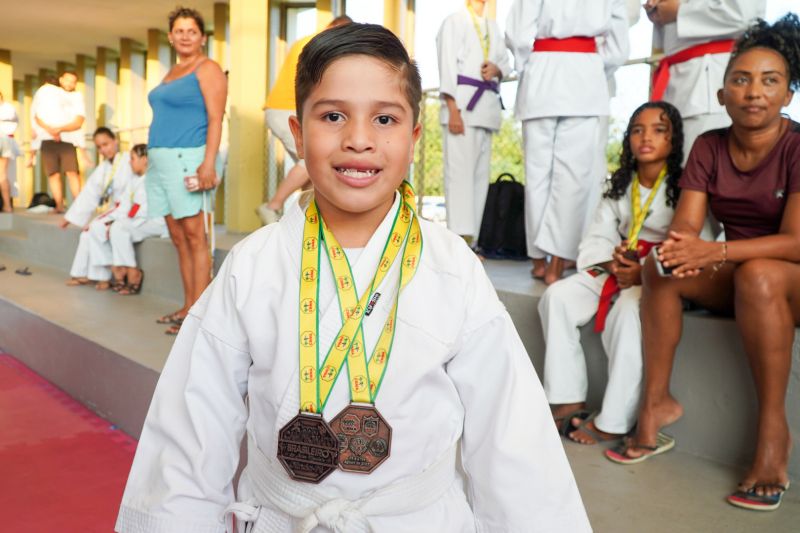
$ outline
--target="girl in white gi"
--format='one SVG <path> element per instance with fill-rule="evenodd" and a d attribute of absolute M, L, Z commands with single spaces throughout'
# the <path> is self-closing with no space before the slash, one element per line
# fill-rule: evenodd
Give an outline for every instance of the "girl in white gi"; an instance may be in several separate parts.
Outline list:
<path fill-rule="evenodd" d="M 418 71 L 393 33 L 377 25 L 351 24 L 321 32 L 306 45 L 299 62 L 296 79 L 298 115 L 289 123 L 314 185 L 314 199 L 295 204 L 278 223 L 259 229 L 232 249 L 214 282 L 189 312 L 162 374 L 145 423 L 116 526 L 118 531 L 226 532 L 223 516 L 232 514 L 252 532 L 362 532 L 590 531 L 589 522 L 534 370 L 509 317 L 474 254 L 458 236 L 414 216 L 414 194 L 403 182 L 421 129 L 417 119 L 421 90 Z M 240 444 L 247 434 L 248 457 L 235 502 L 232 481 L 238 465 Z M 457 446 L 466 475 L 467 492 L 454 462 Z M 359 410 L 375 413 L 359 419 Z"/>
<path fill-rule="evenodd" d="M 688 158 L 692 146 L 697 136 L 706 131 L 729 126 L 731 121 L 723 106 L 719 104 L 716 93 L 722 87 L 725 68 L 728 63 L 735 39 L 740 36 L 755 18 L 763 17 L 766 9 L 766 0 L 648 0 L 644 6 L 648 18 L 654 23 L 653 48 L 662 51 L 667 55 L 660 63 L 653 80 L 651 100 L 664 100 L 673 104 L 680 112 L 684 121 L 684 136 L 685 140 L 684 161 Z"/>
<path fill-rule="evenodd" d="M 533 260 L 532 275 L 550 284 L 559 279 L 564 269 L 574 264 L 587 213 L 593 209 L 591 201 L 599 197 L 598 191 L 605 176 L 596 176 L 600 117 L 609 114 L 609 100 L 605 69 L 607 63 L 619 64 L 627 58 L 627 46 L 616 49 L 625 56 L 618 58 L 599 53 L 596 39 L 612 30 L 612 19 L 625 20 L 627 16 L 626 0 L 516 0 L 509 12 L 506 27 L 506 41 L 514 56 L 516 70 L 521 73 L 516 102 L 516 115 L 522 121 L 526 179 L 526 231 L 528 254 Z"/>
<path fill-rule="evenodd" d="M 490 179 L 490 168 L 492 133 L 498 130 L 501 124 L 501 105 L 499 97 L 499 81 L 510 72 L 510 64 L 502 35 L 495 21 L 485 15 L 486 0 L 469 0 L 465 7 L 445 18 L 437 36 L 437 46 L 441 97 L 444 101 L 439 115 L 443 129 L 443 151 L 445 196 L 447 211 L 447 226 L 457 234 L 470 238 L 477 238 L 479 231 Z"/>
<path fill-rule="evenodd" d="M 112 277 L 120 295 L 134 295 L 140 293 L 145 273 L 137 265 L 133 244 L 140 242 L 149 237 L 168 237 L 167 228 L 163 217 L 148 218 L 147 207 L 147 197 L 145 185 L 145 175 L 148 163 L 146 144 L 137 144 L 131 149 L 130 163 L 133 173 L 126 190 L 123 194 L 119 206 L 112 215 L 114 220 L 110 227 L 109 240 L 112 256 Z"/>
<path fill-rule="evenodd" d="M 640 259 L 645 257 L 651 246 L 664 240 L 679 193 L 677 183 L 681 173 L 683 138 L 681 118 L 676 109 L 668 103 L 656 102 L 643 104 L 632 115 L 625 134 L 619 168 L 610 180 L 587 233 L 580 245 L 577 273 L 550 286 L 539 301 L 539 309 L 546 345 L 544 388 L 559 430 L 574 441 L 585 444 L 617 438 L 629 431 L 635 422 L 642 376 L 641 331 L 639 320 L 639 301 L 641 292 Z M 608 381 L 601 411 L 590 414 L 586 411 L 587 371 L 580 341 L 580 328 L 596 315 L 595 332 L 602 332 L 602 342 L 608 358 Z M 616 302 L 608 308 L 617 292 Z"/>
<path fill-rule="evenodd" d="M 94 133 L 93 138 L 98 151 L 104 160 L 92 173 L 60 223 L 61 228 L 66 228 L 70 223 L 82 228 L 78 245 L 70 272 L 71 279 L 67 281 L 67 285 L 72 286 L 84 285 L 95 282 L 97 290 L 105 290 L 110 287 L 111 273 L 110 266 L 109 225 L 114 221 L 114 213 L 118 208 L 133 173 L 129 154 L 118 152 L 118 143 L 113 132 L 105 127 L 100 127 Z M 91 216 L 100 211 L 93 220 Z"/>

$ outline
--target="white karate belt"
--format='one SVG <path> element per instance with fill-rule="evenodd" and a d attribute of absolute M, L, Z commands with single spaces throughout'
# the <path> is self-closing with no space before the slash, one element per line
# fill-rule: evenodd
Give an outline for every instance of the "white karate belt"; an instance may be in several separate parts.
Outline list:
<path fill-rule="evenodd" d="M 330 500 L 318 493 L 313 485 L 292 480 L 279 462 L 266 458 L 253 441 L 248 439 L 248 463 L 245 472 L 255 496 L 247 501 L 230 504 L 222 514 L 229 532 L 233 531 L 233 515 L 239 523 L 253 523 L 250 533 L 268 533 L 291 530 L 291 517 L 300 520 L 294 531 L 298 533 L 308 533 L 318 526 L 326 527 L 336 533 L 369 533 L 373 531 L 367 520 L 367 516 L 404 514 L 424 508 L 439 499 L 450 487 L 456 479 L 456 444 L 447 450 L 434 464 L 419 474 L 406 478 L 374 491 L 363 498 L 353 501 L 342 499 Z M 260 502 L 267 501 L 284 514 L 260 506 Z"/>

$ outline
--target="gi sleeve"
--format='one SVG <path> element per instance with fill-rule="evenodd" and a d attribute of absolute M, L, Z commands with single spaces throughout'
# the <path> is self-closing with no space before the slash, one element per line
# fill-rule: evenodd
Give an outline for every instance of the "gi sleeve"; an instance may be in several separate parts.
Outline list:
<path fill-rule="evenodd" d="M 609 30 L 600 41 L 600 45 L 598 49 L 599 55 L 603 59 L 606 76 L 609 77 L 628 59 L 630 53 L 629 38 L 629 20 L 625 0 L 614 0 L 611 12 L 611 20 Z"/>
<path fill-rule="evenodd" d="M 234 249 L 227 258 L 220 273 L 191 310 L 182 326 L 158 383 L 144 426 L 124 495 L 115 530 L 122 533 L 226 533 L 221 513 L 234 499 L 232 481 L 239 462 L 240 448 L 248 416 L 245 400 L 251 359 L 236 307 L 236 280 L 232 273 Z"/>
<path fill-rule="evenodd" d="M 511 51 L 514 58 L 514 68 L 521 76 L 528 59 L 532 52 L 532 47 L 537 31 L 537 22 L 541 9 L 541 0 L 515 0 L 508 14 L 506 22 L 506 45 Z"/>
<path fill-rule="evenodd" d="M 437 49 L 437 56 L 440 80 L 440 92 L 441 96 L 448 95 L 454 98 L 456 95 L 458 71 L 457 66 L 458 52 L 462 38 L 458 29 L 454 16 L 449 16 L 443 22 L 436 39 Z"/>
<path fill-rule="evenodd" d="M 621 238 L 619 233 L 620 215 L 615 207 L 617 201 L 609 198 L 602 198 L 596 209 L 592 220 L 584 236 L 579 245 L 579 251 L 577 263 L 577 269 L 580 271 L 595 265 L 609 261 L 613 259 L 614 248 L 621 243 Z"/>
<path fill-rule="evenodd" d="M 96 167 L 87 180 L 83 188 L 66 213 L 64 217 L 68 222 L 80 227 L 84 227 L 92 217 L 99 204 L 107 177 L 106 173 L 110 171 L 110 162 L 104 162 Z"/>
<path fill-rule="evenodd" d="M 679 38 L 710 38 L 728 36 L 742 31 L 756 18 L 764 16 L 766 4 L 765 0 L 696 0 L 686 3 L 681 3 L 677 15 L 677 33 Z"/>
<path fill-rule="evenodd" d="M 560 440 L 541 385 L 532 364 L 508 314 L 503 307 L 482 268 L 475 258 L 466 298 L 467 312 L 456 353 L 447 366 L 447 373 L 454 383 L 464 407 L 465 416 L 461 446 L 463 467 L 467 475 L 468 494 L 475 516 L 477 531 L 481 533 L 504 531 L 548 532 L 586 532 L 591 530 L 579 492 Z"/>
<path fill-rule="evenodd" d="M 492 31 L 492 46 L 493 54 L 491 60 L 498 67 L 501 72 L 500 79 L 501 80 L 509 76 L 512 69 L 508 51 L 505 45 L 502 34 L 496 22 L 491 21 Z"/>

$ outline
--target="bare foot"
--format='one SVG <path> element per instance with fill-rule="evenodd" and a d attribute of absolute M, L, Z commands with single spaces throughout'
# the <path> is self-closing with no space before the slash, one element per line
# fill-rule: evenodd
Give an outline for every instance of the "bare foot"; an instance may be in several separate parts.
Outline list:
<path fill-rule="evenodd" d="M 84 277 L 74 277 L 69 280 L 66 283 L 67 286 L 77 286 L 86 285 L 90 282 L 88 278 Z"/>
<path fill-rule="evenodd" d="M 106 281 L 98 281 L 95 286 L 95 289 L 99 291 L 104 291 L 109 289 L 110 287 L 110 282 Z"/>
<path fill-rule="evenodd" d="M 664 427 L 676 422 L 683 415 L 683 409 L 680 403 L 670 395 L 668 395 L 661 401 L 650 405 L 646 405 L 640 410 L 636 434 L 631 440 L 630 445 L 625 454 L 630 458 L 637 458 L 652 452 L 642 448 L 637 448 L 637 444 L 648 446 L 656 446 L 658 432 Z"/>
<path fill-rule="evenodd" d="M 544 277 L 548 264 L 546 258 L 540 259 L 532 259 L 532 265 L 531 273 L 532 277 L 536 279 L 540 279 Z"/>
<path fill-rule="evenodd" d="M 587 445 L 593 445 L 598 443 L 597 437 L 603 442 L 616 440 L 622 438 L 625 434 L 608 433 L 598 429 L 593 420 L 589 420 L 584 426 L 568 434 L 569 439 L 577 443 Z M 571 421 L 571 426 L 578 427 L 583 423 L 583 419 L 574 416 Z"/>
<path fill-rule="evenodd" d="M 566 429 L 566 425 L 570 423 L 570 417 L 580 410 L 584 410 L 586 406 L 585 402 L 581 402 L 577 403 L 563 404 L 552 405 L 552 414 L 557 428 L 560 434 Z"/>
<path fill-rule="evenodd" d="M 760 496 L 774 496 L 783 490 L 780 486 L 787 486 L 789 480 L 787 473 L 792 444 L 790 432 L 785 417 L 779 420 L 767 422 L 762 420 L 759 429 L 759 440 L 752 466 L 739 486 L 739 490 L 746 491 L 755 488 L 755 492 Z"/>
<path fill-rule="evenodd" d="M 562 278 L 564 270 L 570 268 L 574 268 L 576 262 L 555 256 L 553 256 L 544 273 L 544 280 L 545 284 L 550 285 Z"/>

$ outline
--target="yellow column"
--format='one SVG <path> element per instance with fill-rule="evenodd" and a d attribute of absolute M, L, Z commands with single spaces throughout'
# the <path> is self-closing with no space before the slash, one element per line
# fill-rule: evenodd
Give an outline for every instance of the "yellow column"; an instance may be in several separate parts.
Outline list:
<path fill-rule="evenodd" d="M 117 111 L 116 92 L 118 77 L 116 62 L 118 57 L 117 52 L 105 47 L 98 47 L 96 57 L 95 96 L 96 121 L 98 126 L 102 126 L 111 127 L 116 124 L 117 117 L 116 116 Z"/>
<path fill-rule="evenodd" d="M 384 26 L 399 36 L 403 36 L 400 12 L 401 12 L 402 0 L 384 0 Z"/>
<path fill-rule="evenodd" d="M 0 49 L 0 93 L 2 93 L 4 99 L 10 101 L 13 99 L 13 70 L 11 60 L 11 54 L 10 50 Z"/>
<path fill-rule="evenodd" d="M 213 54 L 215 59 L 220 65 L 223 70 L 229 70 L 229 56 L 227 38 L 230 13 L 228 3 L 214 3 L 214 17 Z M 215 208 L 215 215 L 217 223 L 224 223 L 225 219 L 225 180 L 223 180 L 217 190 Z M 226 142 L 225 136 L 230 137 L 229 122 L 229 116 L 230 110 L 227 106 L 223 124 L 223 142 Z"/>
<path fill-rule="evenodd" d="M 20 119 L 24 126 L 24 138 L 22 139 L 24 144 L 26 158 L 31 148 L 32 135 L 31 110 L 33 96 L 40 84 L 37 76 L 30 75 L 26 75 L 24 79 L 23 113 Z M 38 187 L 34 177 L 35 168 L 26 168 L 23 178 L 23 187 L 28 188 L 32 191 L 46 191 L 47 187 L 45 183 L 39 183 Z"/>
<path fill-rule="evenodd" d="M 317 20 L 317 26 L 318 30 L 322 30 L 331 22 L 334 17 L 333 8 L 333 0 L 316 0 Z"/>
<path fill-rule="evenodd" d="M 229 80 L 230 136 L 226 198 L 226 227 L 233 232 L 249 232 L 260 226 L 254 209 L 261 202 L 264 176 L 264 128 L 262 107 L 267 77 L 268 13 L 268 2 L 255 2 L 247 0 L 230 0 L 230 62 L 231 72 Z"/>
<path fill-rule="evenodd" d="M 84 124 L 84 130 L 87 134 L 91 134 L 96 128 L 95 103 L 95 71 L 96 63 L 94 58 L 83 54 L 76 54 L 76 70 L 78 77 L 78 82 L 76 90 L 83 94 L 86 112 Z"/>
<path fill-rule="evenodd" d="M 16 159 L 16 179 L 19 196 L 13 204 L 17 207 L 26 207 L 29 205 L 33 190 L 33 184 L 32 179 L 28 179 L 28 173 L 25 167 L 24 140 L 27 134 L 26 130 L 24 117 L 25 113 L 25 84 L 23 80 L 13 80 L 13 98 L 19 121 L 16 137 L 18 143 L 23 151 L 23 156 Z"/>
<path fill-rule="evenodd" d="M 167 36 L 165 32 L 159 29 L 152 28 L 148 30 L 148 38 L 145 75 L 146 79 L 146 93 L 148 94 L 159 84 L 170 68 L 171 54 Z M 145 102 L 142 119 L 142 123 L 149 125 L 152 119 L 152 110 L 149 105 Z"/>
<path fill-rule="evenodd" d="M 143 56 L 145 49 L 141 43 L 128 38 L 121 38 L 120 43 L 120 62 L 118 91 L 117 98 L 118 107 L 116 124 L 120 131 L 120 142 L 122 149 L 129 150 L 133 144 L 141 140 L 142 132 L 130 130 L 142 126 L 142 102 L 144 90 L 144 84 L 145 66 Z"/>
<path fill-rule="evenodd" d="M 496 19 L 496 0 L 488 0 L 486 4 L 486 16 L 491 19 Z"/>
<path fill-rule="evenodd" d="M 415 29 L 415 8 L 416 0 L 406 0 L 404 22 L 404 26 L 402 35 L 402 39 L 408 51 L 410 56 L 414 57 Z"/>

